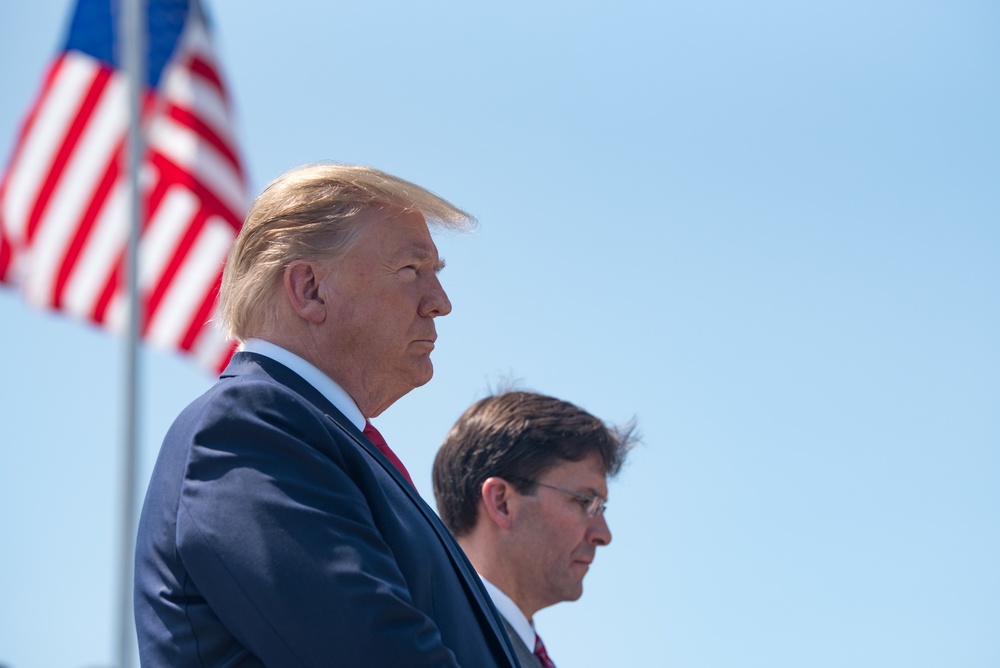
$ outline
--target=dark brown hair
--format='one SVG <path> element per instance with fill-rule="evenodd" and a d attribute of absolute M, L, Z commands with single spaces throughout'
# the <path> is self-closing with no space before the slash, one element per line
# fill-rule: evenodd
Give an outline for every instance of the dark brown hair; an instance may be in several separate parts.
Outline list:
<path fill-rule="evenodd" d="M 613 476 L 619 472 L 628 451 L 635 442 L 633 423 L 621 428 L 612 427 L 573 404 L 552 397 L 524 391 L 511 391 L 485 398 L 472 405 L 459 419 L 448 434 L 436 456 L 433 469 L 434 492 L 440 516 L 454 535 L 461 536 L 471 530 L 476 523 L 477 507 L 483 482 L 491 477 L 502 477 L 524 494 L 532 494 L 536 486 L 531 481 L 562 461 L 579 461 L 592 454 L 599 455 L 606 475 Z"/>

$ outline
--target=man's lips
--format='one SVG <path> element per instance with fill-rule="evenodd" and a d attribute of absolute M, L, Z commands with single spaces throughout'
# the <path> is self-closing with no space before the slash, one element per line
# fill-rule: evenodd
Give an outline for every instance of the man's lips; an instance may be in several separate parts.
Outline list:
<path fill-rule="evenodd" d="M 432 349 L 435 347 L 436 335 L 426 338 L 416 339 L 411 342 L 414 344 L 430 347 Z"/>

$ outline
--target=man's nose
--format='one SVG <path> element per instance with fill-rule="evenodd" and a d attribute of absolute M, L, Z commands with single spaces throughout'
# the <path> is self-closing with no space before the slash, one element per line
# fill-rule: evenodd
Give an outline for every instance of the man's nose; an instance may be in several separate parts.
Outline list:
<path fill-rule="evenodd" d="M 604 514 L 602 513 L 591 520 L 591 525 L 588 530 L 588 541 L 595 546 L 600 546 L 607 545 L 612 541 L 612 536 Z"/>
<path fill-rule="evenodd" d="M 448 315 L 452 310 L 452 305 L 447 295 L 436 274 L 429 278 L 429 284 L 427 292 L 421 302 L 421 307 L 420 314 L 426 317 L 435 317 Z"/>

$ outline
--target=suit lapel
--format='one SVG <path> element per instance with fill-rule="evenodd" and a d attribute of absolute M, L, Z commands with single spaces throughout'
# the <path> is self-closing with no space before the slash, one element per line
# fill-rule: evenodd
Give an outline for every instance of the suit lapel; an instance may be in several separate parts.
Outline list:
<path fill-rule="evenodd" d="M 468 595 L 477 602 L 488 625 L 492 628 L 501 648 L 512 666 L 517 666 L 514 649 L 502 626 L 502 618 L 495 608 L 478 575 L 450 532 L 440 519 L 392 463 L 338 411 L 339 420 L 332 415 L 326 415 L 337 425 L 377 462 L 395 480 L 431 526 L 448 554 L 456 570 L 460 575 Z"/>
<path fill-rule="evenodd" d="M 519 666 L 511 641 L 503 627 L 503 621 L 475 571 L 450 532 L 413 487 L 392 463 L 322 394 L 300 376 L 282 364 L 265 356 L 239 351 L 233 357 L 221 377 L 263 374 L 293 390 L 326 414 L 333 424 L 384 469 L 422 514 L 437 535 L 458 573 L 469 596 L 477 602 L 502 651 L 506 655 L 511 666 Z"/>

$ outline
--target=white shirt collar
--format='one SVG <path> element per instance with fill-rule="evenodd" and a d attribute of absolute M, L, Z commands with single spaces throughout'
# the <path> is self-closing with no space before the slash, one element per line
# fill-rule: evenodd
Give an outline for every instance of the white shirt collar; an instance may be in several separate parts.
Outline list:
<path fill-rule="evenodd" d="M 534 652 L 536 633 L 533 626 L 513 600 L 493 584 L 480 575 L 482 581 L 494 604 L 498 611 L 508 622 L 530 651 Z"/>
<path fill-rule="evenodd" d="M 273 343 L 260 339 L 248 339 L 242 343 L 240 350 L 262 355 L 282 364 L 300 376 L 318 391 L 346 416 L 351 423 L 360 431 L 364 428 L 366 420 L 350 395 L 340 386 L 316 367 L 301 357 Z"/>

